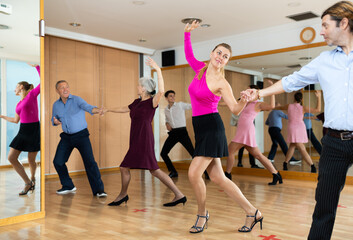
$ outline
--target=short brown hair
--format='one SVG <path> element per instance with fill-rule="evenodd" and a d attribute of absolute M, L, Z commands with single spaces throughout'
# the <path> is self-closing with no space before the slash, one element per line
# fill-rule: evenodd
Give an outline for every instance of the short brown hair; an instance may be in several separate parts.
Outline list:
<path fill-rule="evenodd" d="M 57 83 L 55 84 L 55 88 L 58 89 L 58 85 L 62 83 L 67 83 L 67 84 L 69 83 L 65 80 L 61 80 L 57 81 Z"/>
<path fill-rule="evenodd" d="M 348 1 L 342 1 L 338 2 L 333 5 L 326 10 L 324 12 L 321 17 L 322 18 L 326 15 L 330 15 L 331 19 L 337 22 L 336 26 L 338 27 L 340 22 L 343 18 L 347 18 L 349 22 L 350 32 L 353 33 L 353 6 L 352 2 Z"/>

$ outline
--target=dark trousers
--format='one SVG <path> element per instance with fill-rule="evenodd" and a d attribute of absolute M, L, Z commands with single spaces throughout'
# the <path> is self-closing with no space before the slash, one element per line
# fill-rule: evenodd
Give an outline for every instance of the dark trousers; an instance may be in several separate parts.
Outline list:
<path fill-rule="evenodd" d="M 344 186 L 348 168 L 353 164 L 353 140 L 348 140 L 344 141 L 340 139 L 328 135 L 329 133 L 323 137 L 322 141 L 323 147 L 321 157 L 320 155 L 318 181 L 315 198 L 316 204 L 313 216 L 313 220 L 308 238 L 310 240 L 327 240 L 331 238 L 333 228 L 340 194 Z"/>
<path fill-rule="evenodd" d="M 173 172 L 177 172 L 174 166 L 173 165 L 171 160 L 168 155 L 171 150 L 178 142 L 182 144 L 191 156 L 193 156 L 194 152 L 194 148 L 191 141 L 187 131 L 186 127 L 182 127 L 184 128 L 180 128 L 172 129 L 172 131 L 168 132 L 168 137 L 165 142 L 162 148 L 161 155 L 162 158 L 166 164 L 168 171 Z"/>
<path fill-rule="evenodd" d="M 243 147 L 239 149 L 238 154 L 238 164 L 242 164 L 242 160 L 243 154 L 245 147 Z M 255 164 L 255 159 L 249 152 L 249 161 L 251 166 L 254 166 Z"/>
<path fill-rule="evenodd" d="M 74 134 L 60 133 L 61 140 L 58 145 L 55 156 L 53 162 L 56 170 L 59 176 L 62 186 L 70 189 L 74 187 L 74 185 L 71 178 L 70 178 L 66 164 L 74 148 L 77 148 L 81 155 L 83 160 L 86 172 L 93 194 L 96 195 L 96 193 L 104 191 L 104 185 L 101 179 L 100 171 L 94 158 L 88 130 L 86 129 Z"/>
<path fill-rule="evenodd" d="M 322 145 L 320 143 L 317 139 L 312 130 L 312 127 L 311 129 L 307 129 L 307 132 L 308 140 L 309 138 L 313 146 L 320 155 L 321 155 L 322 149 Z"/>
<path fill-rule="evenodd" d="M 269 159 L 273 160 L 276 154 L 277 149 L 278 145 L 279 144 L 281 148 L 284 155 L 286 155 L 288 150 L 288 147 L 281 133 L 281 129 L 277 127 L 270 127 L 268 130 L 270 136 L 272 141 L 272 144 L 271 149 L 268 155 L 268 159 Z M 293 157 L 289 160 L 295 160 Z"/>

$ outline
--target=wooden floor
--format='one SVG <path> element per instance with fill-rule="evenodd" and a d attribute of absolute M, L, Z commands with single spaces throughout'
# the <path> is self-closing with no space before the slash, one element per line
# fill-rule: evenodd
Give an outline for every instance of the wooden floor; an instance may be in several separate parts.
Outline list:
<path fill-rule="evenodd" d="M 106 173 L 102 175 L 108 197 L 101 199 L 92 196 L 87 179 L 83 176 L 72 177 L 78 190 L 76 194 L 60 196 L 54 192 L 60 187 L 58 180 L 46 180 L 46 218 L 18 224 L 11 225 L 0 228 L 0 240 L 47 239 L 100 239 L 166 239 L 257 239 L 278 240 L 287 239 L 291 240 L 300 239 L 306 239 L 311 223 L 311 217 L 314 206 L 314 195 L 316 183 L 293 180 L 285 180 L 283 185 L 268 186 L 267 182 L 271 179 L 266 178 L 243 176 L 233 176 L 235 181 L 249 200 L 262 211 L 264 218 L 263 230 L 260 231 L 258 224 L 251 233 L 238 233 L 236 229 L 243 224 L 245 217 L 244 212 L 213 183 L 206 181 L 207 187 L 207 208 L 210 214 L 209 227 L 202 234 L 188 234 L 188 229 L 194 224 L 196 211 L 196 202 L 185 170 L 179 170 L 179 178 L 175 181 L 178 186 L 189 199 L 185 206 L 180 205 L 170 208 L 163 207 L 162 204 L 171 200 L 174 195 L 158 180 L 153 178 L 148 171 L 133 170 L 129 194 L 130 199 L 127 205 L 116 207 L 110 207 L 106 205 L 114 199 L 120 189 L 120 173 Z M 340 206 L 337 211 L 337 218 L 332 239 L 353 239 L 352 227 L 353 223 L 353 207 L 353 186 L 345 186 L 340 201 Z"/>

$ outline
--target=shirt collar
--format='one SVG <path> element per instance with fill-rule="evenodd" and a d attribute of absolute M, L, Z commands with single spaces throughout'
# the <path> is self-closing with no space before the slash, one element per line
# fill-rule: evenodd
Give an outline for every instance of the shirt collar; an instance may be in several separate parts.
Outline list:
<path fill-rule="evenodd" d="M 168 109 L 173 108 L 171 107 L 175 106 L 176 102 L 174 102 L 172 106 L 171 105 L 170 107 L 168 103 Z"/>
<path fill-rule="evenodd" d="M 70 93 L 68 99 L 71 99 L 72 97 L 72 95 Z M 59 97 L 59 101 L 63 102 L 62 101 L 62 100 L 60 96 Z"/>

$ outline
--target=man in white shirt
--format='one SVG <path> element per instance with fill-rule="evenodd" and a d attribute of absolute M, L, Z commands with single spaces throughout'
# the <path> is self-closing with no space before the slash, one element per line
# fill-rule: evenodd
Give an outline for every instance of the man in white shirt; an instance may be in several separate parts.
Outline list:
<path fill-rule="evenodd" d="M 162 158 L 166 164 L 169 172 L 171 173 L 168 175 L 172 178 L 174 177 L 178 177 L 178 173 L 168 155 L 170 151 L 178 142 L 182 144 L 191 156 L 193 157 L 194 152 L 194 148 L 191 141 L 186 128 L 185 110 L 191 110 L 191 104 L 186 103 L 182 102 L 175 102 L 175 92 L 172 90 L 168 90 L 170 91 L 165 92 L 165 97 L 168 102 L 168 105 L 165 109 L 165 117 L 166 127 L 168 131 L 168 137 L 165 142 L 162 149 L 161 154 Z M 205 177 L 208 178 L 206 171 L 205 173 Z"/>

